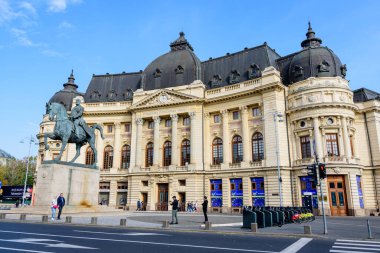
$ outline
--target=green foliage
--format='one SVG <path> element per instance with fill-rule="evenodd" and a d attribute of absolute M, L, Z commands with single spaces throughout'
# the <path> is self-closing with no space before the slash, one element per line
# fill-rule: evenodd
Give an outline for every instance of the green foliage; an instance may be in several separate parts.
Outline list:
<path fill-rule="evenodd" d="M 2 181 L 3 185 L 15 186 L 18 185 L 24 185 L 25 176 L 26 172 L 27 164 L 27 158 L 26 158 L 22 160 L 13 159 L 9 161 L 6 165 L 0 166 L 0 181 Z M 36 157 L 30 157 L 29 169 L 28 172 L 27 185 L 32 185 L 33 183 L 34 174 L 36 170 Z"/>

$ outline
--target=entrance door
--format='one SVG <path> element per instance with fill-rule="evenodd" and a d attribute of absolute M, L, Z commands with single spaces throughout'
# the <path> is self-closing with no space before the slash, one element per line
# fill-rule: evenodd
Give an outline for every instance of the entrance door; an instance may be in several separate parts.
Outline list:
<path fill-rule="evenodd" d="M 179 197 L 178 202 L 179 200 L 179 211 L 185 211 L 186 201 L 186 193 L 184 192 L 180 192 L 178 193 Z"/>
<path fill-rule="evenodd" d="M 142 206 L 142 210 L 145 211 L 146 211 L 147 204 L 148 194 L 149 193 L 142 193 L 142 203 L 143 201 Z"/>
<path fill-rule="evenodd" d="M 334 216 L 346 216 L 348 211 L 347 208 L 347 201 L 345 188 L 345 183 L 344 176 L 328 176 L 328 188 L 329 192 L 330 202 L 331 215 Z"/>
<path fill-rule="evenodd" d="M 159 211 L 167 211 L 168 209 L 168 184 L 166 183 L 162 184 L 157 184 L 158 186 L 158 202 L 156 206 L 156 210 Z"/>

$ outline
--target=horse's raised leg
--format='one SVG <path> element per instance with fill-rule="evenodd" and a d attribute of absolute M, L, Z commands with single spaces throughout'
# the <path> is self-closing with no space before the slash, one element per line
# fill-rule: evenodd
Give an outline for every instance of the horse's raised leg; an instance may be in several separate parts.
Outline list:
<path fill-rule="evenodd" d="M 70 162 L 74 162 L 79 156 L 80 154 L 80 150 L 82 146 L 82 143 L 76 143 L 76 153 L 74 157 Z"/>
<path fill-rule="evenodd" d="M 50 133 L 46 133 L 44 134 L 44 138 L 45 150 L 49 150 L 49 146 L 47 142 L 47 138 L 54 139 L 55 139 L 55 134 L 51 132 Z"/>
<path fill-rule="evenodd" d="M 68 137 L 64 137 L 64 139 L 62 139 L 62 142 L 60 152 L 58 156 L 55 160 L 60 160 L 62 156 L 62 154 L 66 146 L 68 141 Z"/>

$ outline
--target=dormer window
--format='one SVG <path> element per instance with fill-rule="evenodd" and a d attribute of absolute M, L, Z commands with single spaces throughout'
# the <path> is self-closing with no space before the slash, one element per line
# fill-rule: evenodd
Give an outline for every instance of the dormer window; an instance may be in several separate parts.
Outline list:
<path fill-rule="evenodd" d="M 211 88 L 215 88 L 220 87 L 222 79 L 220 75 L 216 74 L 217 75 L 214 75 L 210 82 L 210 84 Z"/>
<path fill-rule="evenodd" d="M 249 79 L 253 79 L 261 77 L 262 75 L 261 71 L 258 65 L 256 64 L 252 64 L 249 69 L 248 72 L 248 77 Z"/>
<path fill-rule="evenodd" d="M 132 99 L 133 95 L 133 91 L 131 89 L 127 89 L 124 94 L 124 98 L 125 100 L 129 100 Z"/>
<path fill-rule="evenodd" d="M 340 68 L 342 77 L 345 78 L 347 71 L 347 69 L 346 64 L 342 65 Z"/>
<path fill-rule="evenodd" d="M 322 63 L 318 65 L 318 72 L 329 72 L 330 64 L 325 60 L 324 59 Z"/>
<path fill-rule="evenodd" d="M 154 77 L 156 78 L 161 77 L 162 72 L 161 71 L 161 70 L 157 68 L 153 74 Z"/>
<path fill-rule="evenodd" d="M 108 92 L 107 96 L 107 100 L 110 101 L 116 101 L 116 97 L 117 95 L 115 91 L 116 90 L 112 90 Z"/>
<path fill-rule="evenodd" d="M 100 99 L 101 94 L 97 91 L 93 91 L 90 96 L 91 100 L 96 101 L 96 102 L 101 100 Z"/>
<path fill-rule="evenodd" d="M 239 71 L 235 70 L 232 70 L 229 77 L 229 83 L 231 84 L 238 83 L 239 81 L 240 75 Z"/>
<path fill-rule="evenodd" d="M 184 68 L 180 65 L 179 64 L 175 70 L 175 73 L 178 74 L 183 74 L 184 70 Z"/>
<path fill-rule="evenodd" d="M 304 75 L 303 71 L 303 67 L 301 66 L 296 65 L 294 68 L 293 73 L 295 78 L 296 77 L 302 77 Z"/>

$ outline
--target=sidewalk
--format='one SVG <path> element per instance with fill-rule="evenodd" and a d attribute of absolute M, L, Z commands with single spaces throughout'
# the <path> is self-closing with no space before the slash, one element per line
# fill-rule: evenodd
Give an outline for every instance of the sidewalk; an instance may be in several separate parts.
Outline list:
<path fill-rule="evenodd" d="M 367 239 L 368 235 L 367 228 L 367 218 L 370 222 L 373 236 L 376 240 L 380 240 L 380 217 L 327 217 L 328 235 L 323 235 L 323 221 L 321 217 L 317 217 L 314 222 L 299 224 L 286 224 L 281 227 L 272 227 L 260 229 L 256 234 L 276 236 L 304 236 L 304 225 L 311 225 L 313 236 L 340 239 Z M 72 216 L 72 224 L 87 225 L 91 224 L 91 217 L 97 217 L 97 225 L 106 226 L 116 226 L 120 227 L 120 219 L 127 219 L 127 227 L 132 228 L 145 228 L 158 229 L 162 228 L 163 221 L 171 221 L 171 212 L 128 212 L 120 210 L 114 212 L 65 214 L 65 209 L 63 209 L 62 219 L 52 221 L 49 216 L 48 224 L 61 224 L 65 223 L 65 216 Z M 209 220 L 213 224 L 212 231 L 223 233 L 251 233 L 249 229 L 241 229 L 242 223 L 242 215 L 218 214 L 209 214 Z M 204 231 L 203 218 L 203 213 L 188 213 L 178 212 L 179 225 L 170 225 L 169 229 L 173 230 L 192 231 Z M 6 219 L 1 221 L 20 221 L 20 214 L 6 212 L 1 210 L 0 213 L 6 213 Z M 42 214 L 31 214 L 26 216 L 26 222 L 42 222 Z"/>

